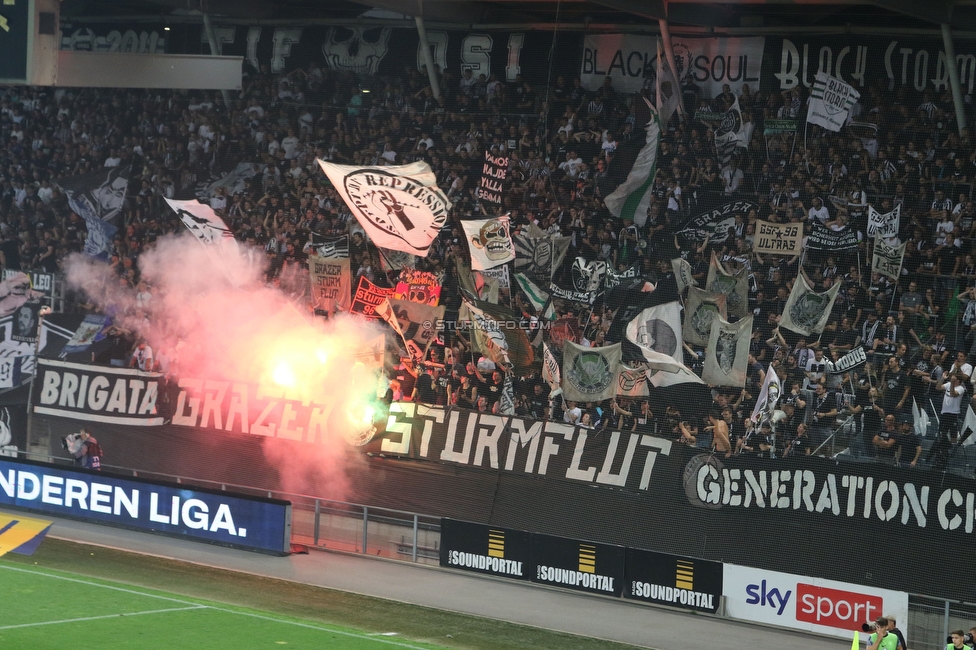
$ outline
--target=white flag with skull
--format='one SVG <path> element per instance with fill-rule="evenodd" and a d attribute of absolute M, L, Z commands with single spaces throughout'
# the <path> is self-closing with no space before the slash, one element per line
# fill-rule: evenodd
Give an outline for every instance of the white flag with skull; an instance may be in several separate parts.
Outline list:
<path fill-rule="evenodd" d="M 703 347 L 708 345 L 711 331 L 711 324 L 714 317 L 719 314 L 723 319 L 727 317 L 726 295 L 710 292 L 689 286 L 684 317 L 683 334 L 684 342 Z"/>
<path fill-rule="evenodd" d="M 508 215 L 482 220 L 466 220 L 461 222 L 471 254 L 471 269 L 476 270 L 486 270 L 499 266 L 515 259 L 515 250 L 510 234 L 510 219 Z"/>
<path fill-rule="evenodd" d="M 614 397 L 617 389 L 617 374 L 622 354 L 620 344 L 595 348 L 579 346 L 567 339 L 564 343 L 563 354 L 562 385 L 565 400 L 583 402 L 597 402 Z"/>
<path fill-rule="evenodd" d="M 753 315 L 731 324 L 721 318 L 712 319 L 710 340 L 706 352 L 702 379 L 708 384 L 714 386 L 723 386 L 744 387 L 746 379 Z"/>
<path fill-rule="evenodd" d="M 430 246 L 446 222 L 452 204 L 436 184 L 436 177 L 427 163 L 422 161 L 400 166 L 354 166 L 338 165 L 318 160 L 320 166 L 366 233 L 375 245 L 426 257 Z"/>
<path fill-rule="evenodd" d="M 826 292 L 818 293 L 809 285 L 801 271 L 797 278 L 786 304 L 780 322 L 780 326 L 808 337 L 822 332 L 829 318 L 835 300 L 841 285 L 837 282 Z"/>
<path fill-rule="evenodd" d="M 709 270 L 705 288 L 712 293 L 723 294 L 727 297 L 726 303 L 728 312 L 731 317 L 742 318 L 749 314 L 748 296 L 749 290 L 749 273 L 748 268 L 744 266 L 738 271 L 730 274 L 717 259 L 713 251 L 711 258 Z"/>

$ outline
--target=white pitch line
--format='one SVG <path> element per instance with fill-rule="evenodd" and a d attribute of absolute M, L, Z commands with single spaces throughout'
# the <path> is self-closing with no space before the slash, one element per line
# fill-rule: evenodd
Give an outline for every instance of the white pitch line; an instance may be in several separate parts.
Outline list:
<path fill-rule="evenodd" d="M 33 571 L 28 569 L 18 568 L 0 563 L 0 569 L 4 569 L 14 571 L 63 580 L 76 583 L 104 588 L 131 594 L 160 599 L 187 605 L 197 605 L 192 602 L 138 591 L 109 585 L 52 574 L 40 571 Z"/>
<path fill-rule="evenodd" d="M 4 564 L 0 564 L 0 569 L 4 569 L 51 578 L 138 595 L 166 600 L 182 604 L 191 605 L 191 607 L 157 611 L 180 611 L 196 609 L 207 609 L 256 618 L 273 622 L 287 624 L 362 639 L 415 650 L 427 650 L 426 648 L 390 640 L 364 635 L 287 620 L 205 605 L 201 605 L 187 601 L 140 592 L 135 590 L 52 574 L 41 571 L 19 568 Z M 111 615 L 61 621 L 56 623 L 65 622 L 91 620 L 116 617 L 122 615 Z M 39 623 L 30 625 L 45 625 L 51 623 Z M 27 625 L 19 625 L 11 627 L 23 627 Z M 0 629 L 10 629 L 1 627 Z"/>
<path fill-rule="evenodd" d="M 193 607 L 173 608 L 127 613 L 95 616 L 51 621 L 20 624 L 4 626 L 0 626 L 0 630 L 6 630 L 60 624 L 82 622 L 114 618 L 127 617 L 142 615 L 194 610 L 203 609 L 208 609 L 208 607 L 203 605 L 191 606 Z"/>
<path fill-rule="evenodd" d="M 321 627 L 309 624 L 275 618 L 247 612 L 244 612 L 210 606 L 208 609 L 234 614 L 251 617 L 274 622 L 294 625 L 306 628 L 339 634 L 356 638 L 417 650 L 429 650 L 421 646 L 417 646 L 390 640 L 334 629 Z"/>

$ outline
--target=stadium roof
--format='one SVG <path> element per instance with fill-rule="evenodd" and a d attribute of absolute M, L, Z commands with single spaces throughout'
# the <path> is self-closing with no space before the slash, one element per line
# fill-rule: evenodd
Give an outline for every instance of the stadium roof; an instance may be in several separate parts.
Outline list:
<path fill-rule="evenodd" d="M 369 18 L 390 19 L 421 15 L 428 21 L 463 26 L 514 26 L 545 29 L 556 24 L 597 29 L 611 27 L 636 26 L 666 17 L 672 26 L 755 31 L 842 28 L 849 26 L 901 30 L 933 29 L 942 23 L 949 23 L 955 31 L 976 29 L 976 0 L 734 0 L 714 1 L 692 0 L 198 0 L 63 0 L 61 11 L 62 20 L 143 19 L 161 19 L 186 20 L 205 12 L 225 20 L 249 21 L 301 21 L 321 23 Z"/>

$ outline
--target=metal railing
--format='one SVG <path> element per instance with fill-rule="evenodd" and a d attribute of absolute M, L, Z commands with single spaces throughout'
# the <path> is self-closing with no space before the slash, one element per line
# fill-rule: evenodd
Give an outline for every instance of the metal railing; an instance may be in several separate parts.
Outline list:
<path fill-rule="evenodd" d="M 976 624 L 976 604 L 944 599 L 939 599 L 912 595 L 909 599 L 908 623 L 907 629 L 900 625 L 901 629 L 906 631 L 908 644 L 911 650 L 943 650 L 947 645 L 946 638 L 950 631 L 957 629 L 967 631 Z"/>
<path fill-rule="evenodd" d="M 440 518 L 425 514 L 366 505 L 277 490 L 263 490 L 255 487 L 102 464 L 102 469 L 117 474 L 170 481 L 178 484 L 290 501 L 292 505 L 292 542 L 314 547 L 435 565 L 439 564 L 440 540 Z M 22 451 L 17 454 L 26 458 L 59 464 L 68 464 L 64 458 L 50 455 Z"/>

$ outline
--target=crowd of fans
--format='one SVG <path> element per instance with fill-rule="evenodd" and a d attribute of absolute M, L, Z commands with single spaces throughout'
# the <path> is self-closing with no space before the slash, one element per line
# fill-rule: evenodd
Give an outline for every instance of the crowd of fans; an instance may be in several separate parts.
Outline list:
<path fill-rule="evenodd" d="M 456 260 L 468 256 L 458 219 L 508 212 L 515 232 L 530 226 L 573 237 L 568 259 L 602 260 L 620 271 L 635 265 L 646 275 L 667 274 L 673 257 L 685 257 L 702 285 L 713 253 L 729 268 L 750 267 L 750 307 L 755 317 L 746 387 L 712 390 L 711 405 L 654 407 L 647 400 L 619 398 L 598 405 L 549 400 L 549 388 L 538 374 L 515 378 L 517 413 L 593 427 L 651 431 L 728 455 L 738 453 L 780 457 L 814 452 L 840 430 L 852 453 L 912 466 L 928 462 L 944 466 L 955 456 L 955 414 L 964 415 L 976 380 L 969 362 L 976 351 L 976 260 L 972 187 L 976 169 L 976 146 L 967 129 L 957 134 L 951 93 L 915 93 L 901 86 L 894 93 L 877 84 L 863 88 L 849 126 L 836 134 L 812 126 L 803 134 L 807 90 L 761 93 L 746 86 L 708 98 L 690 81 L 682 87 L 685 118 L 673 117 L 662 134 L 653 199 L 644 225 L 615 219 L 602 202 L 623 177 L 612 165 L 618 149 L 646 137 L 636 112 L 641 98 L 616 92 L 610 79 L 594 93 L 561 77 L 541 88 L 520 77 L 514 82 L 438 70 L 441 96 L 435 100 L 425 73 L 408 66 L 394 79 L 339 73 L 313 65 L 287 74 L 252 71 L 228 108 L 219 92 L 1 88 L 0 95 L 0 260 L 5 268 L 57 272 L 66 255 L 84 248 L 86 224 L 68 208 L 59 181 L 114 165 L 130 168 L 128 193 L 109 261 L 125 284 L 137 289 L 148 309 L 154 289 L 139 279 L 138 257 L 160 237 L 183 228 L 162 198 L 187 198 L 244 162 L 257 165 L 237 191 L 214 190 L 202 196 L 228 224 L 238 239 L 266 252 L 270 284 L 305 274 L 310 234 L 327 238 L 349 233 L 354 218 L 317 166 L 315 158 L 351 165 L 390 165 L 426 160 L 455 206 L 450 222 L 417 268 L 444 275 L 441 301 L 452 311 L 460 306 Z M 406 360 L 391 373 L 396 398 L 497 410 L 505 378 L 492 364 L 473 355 L 464 336 L 446 335 L 422 366 Z M 860 233 L 856 252 L 805 254 L 803 259 L 751 254 L 756 219 L 855 229 Z M 778 328 L 778 322 L 801 265 L 818 290 L 842 285 L 825 333 L 813 341 Z M 864 234 L 869 203 L 882 212 L 902 206 L 900 241 L 908 243 L 900 281 L 870 273 L 870 239 Z M 736 217 L 733 228 L 698 242 L 676 234 L 684 218 L 738 198 L 758 206 Z M 737 99 L 744 116 L 748 145 L 723 166 L 714 146 L 712 117 Z M 604 344 L 615 315 L 606 300 L 590 305 L 556 302 L 559 314 L 577 319 L 582 342 Z M 482 203 L 475 194 L 486 148 L 510 157 L 510 176 L 501 207 Z M 754 427 L 750 417 L 769 366 L 784 381 L 775 430 Z M 397 275 L 359 234 L 350 243 L 353 273 L 388 287 Z M 912 420 L 913 403 L 928 411 L 946 439 L 923 456 Z M 869 363 L 845 374 L 828 374 L 825 364 L 858 346 L 868 350 Z M 512 285 L 500 300 L 526 319 L 538 316 Z M 769 119 L 798 119 L 799 134 L 763 135 Z M 686 364 L 700 373 L 704 350 L 686 345 Z"/>

